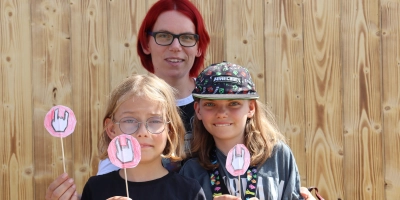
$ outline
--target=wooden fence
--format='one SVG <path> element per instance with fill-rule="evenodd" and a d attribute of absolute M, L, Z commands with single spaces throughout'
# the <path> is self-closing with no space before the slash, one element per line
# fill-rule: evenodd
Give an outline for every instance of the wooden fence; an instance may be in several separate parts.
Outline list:
<path fill-rule="evenodd" d="M 400 0 L 193 0 L 203 14 L 211 39 L 206 64 L 227 60 L 250 68 L 263 102 L 267 103 L 277 117 L 278 124 L 288 139 L 297 161 L 303 186 L 318 186 L 322 195 L 328 199 L 396 199 L 400 197 L 400 96 Z M 107 96 L 112 88 L 125 77 L 133 73 L 147 73 L 140 65 L 136 50 L 137 32 L 144 15 L 155 0 L 1 0 L 0 5 L 0 162 L 0 199 L 44 199 L 46 189 L 50 182 L 63 171 L 60 139 L 52 137 L 43 126 L 44 116 L 53 105 L 63 104 L 73 109 L 78 121 L 75 132 L 64 140 L 66 171 L 73 176 L 80 193 L 88 177 L 96 174 L 98 161 L 97 144 Z"/>

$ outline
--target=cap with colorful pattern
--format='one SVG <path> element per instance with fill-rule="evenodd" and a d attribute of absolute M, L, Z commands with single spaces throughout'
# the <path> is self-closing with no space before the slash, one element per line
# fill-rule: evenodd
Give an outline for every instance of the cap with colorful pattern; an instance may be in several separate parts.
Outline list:
<path fill-rule="evenodd" d="M 196 86 L 192 93 L 194 97 L 206 99 L 256 99 L 260 97 L 256 94 L 255 85 L 252 80 L 248 69 L 236 64 L 224 61 L 224 62 L 213 64 L 209 66 L 202 71 L 197 78 L 195 82 Z"/>

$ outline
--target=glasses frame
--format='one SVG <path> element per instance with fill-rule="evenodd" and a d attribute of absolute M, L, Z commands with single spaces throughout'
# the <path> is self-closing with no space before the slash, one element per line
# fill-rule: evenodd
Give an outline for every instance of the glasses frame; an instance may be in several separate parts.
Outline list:
<path fill-rule="evenodd" d="M 172 44 L 176 37 L 178 40 L 180 45 L 184 47 L 192 47 L 196 45 L 199 39 L 199 35 L 197 34 L 188 33 L 176 34 L 171 34 L 173 33 L 163 31 L 159 32 L 153 32 L 149 31 L 148 34 L 154 38 L 155 43 L 161 46 L 168 46 Z M 157 42 L 156 35 L 159 33 L 163 33 L 172 35 L 173 38 L 169 44 L 160 44 Z M 190 35 L 194 36 L 195 40 L 195 41 L 194 45 L 190 46 L 184 45 L 182 44 L 179 37 L 183 35 Z"/>
<path fill-rule="evenodd" d="M 165 125 L 170 123 L 170 121 L 166 121 L 162 119 L 162 120 L 164 123 L 164 125 L 162 131 L 158 132 L 159 133 L 154 133 L 150 131 L 147 124 L 149 120 L 153 118 L 158 118 L 156 117 L 151 117 L 146 120 L 146 122 L 141 122 L 136 119 L 137 118 L 129 117 L 124 117 L 117 121 L 113 118 L 112 117 L 112 121 L 114 124 L 118 124 L 118 126 L 122 133 L 129 135 L 131 135 L 137 132 L 140 128 L 141 124 L 145 123 L 145 127 L 148 132 L 152 134 L 158 134 L 162 133 L 165 129 Z M 137 129 L 132 133 L 126 133 L 121 129 L 121 125 L 120 121 L 127 118 L 130 118 L 135 120 L 138 124 Z"/>

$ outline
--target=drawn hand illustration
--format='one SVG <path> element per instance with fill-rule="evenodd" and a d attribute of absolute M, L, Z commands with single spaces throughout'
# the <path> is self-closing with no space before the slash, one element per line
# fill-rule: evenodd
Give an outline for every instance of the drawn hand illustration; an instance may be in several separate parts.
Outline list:
<path fill-rule="evenodd" d="M 59 132 L 64 132 L 68 126 L 68 122 L 69 112 L 67 111 L 64 112 L 64 117 L 59 117 L 58 113 L 59 111 L 58 107 L 57 109 L 54 110 L 54 117 L 52 121 L 51 122 L 52 128 L 53 126 L 54 131 Z"/>
<path fill-rule="evenodd" d="M 132 147 L 132 143 L 130 139 L 123 138 L 121 139 L 126 139 L 126 141 L 121 143 L 123 143 L 123 145 L 121 145 L 119 139 L 120 139 L 119 137 L 116 141 L 116 156 L 120 162 L 121 161 L 122 163 L 126 163 L 130 162 L 134 160 L 134 155 Z"/>
<path fill-rule="evenodd" d="M 234 150 L 232 154 L 232 163 L 231 163 L 234 170 L 239 170 L 243 169 L 243 168 L 245 161 L 245 151 L 244 149 L 237 146 L 236 145 L 236 149 L 235 147 Z M 240 152 L 235 152 L 238 151 Z M 241 153 L 240 151 L 241 149 Z"/>

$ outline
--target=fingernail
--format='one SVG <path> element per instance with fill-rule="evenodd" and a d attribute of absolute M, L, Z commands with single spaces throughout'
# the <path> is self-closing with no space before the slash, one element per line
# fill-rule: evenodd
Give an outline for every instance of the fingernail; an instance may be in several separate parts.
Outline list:
<path fill-rule="evenodd" d="M 69 183 L 73 183 L 73 179 L 71 177 L 68 181 Z"/>
<path fill-rule="evenodd" d="M 63 173 L 62 176 L 62 178 L 65 178 L 69 175 L 67 173 Z"/>

